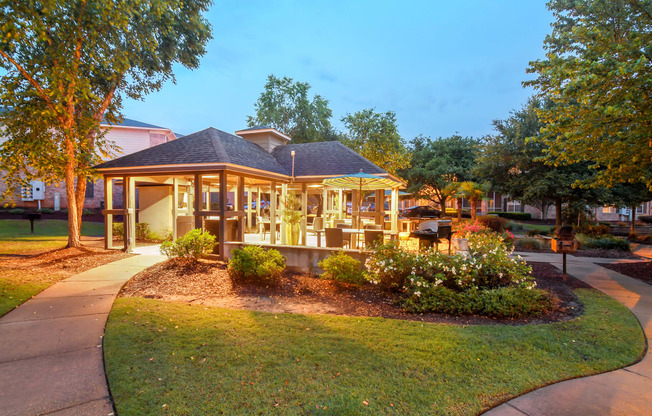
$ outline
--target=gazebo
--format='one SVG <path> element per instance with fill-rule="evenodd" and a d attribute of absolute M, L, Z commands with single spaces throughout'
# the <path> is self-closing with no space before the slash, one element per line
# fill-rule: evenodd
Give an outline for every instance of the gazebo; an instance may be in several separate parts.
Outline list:
<path fill-rule="evenodd" d="M 225 242 L 245 242 L 245 233 L 258 233 L 258 219 L 268 212 L 270 233 L 268 245 L 286 245 L 285 223 L 276 217 L 282 211 L 289 192 L 299 196 L 301 207 L 300 246 L 308 246 L 308 220 L 311 215 L 326 218 L 342 218 L 348 215 L 347 197 L 357 201 L 357 190 L 348 191 L 323 185 L 322 180 L 333 177 L 363 172 L 391 179 L 389 211 L 385 211 L 385 189 L 375 190 L 375 210 L 371 212 L 359 212 L 354 209 L 349 213 L 354 221 L 363 216 L 387 229 L 398 231 L 398 194 L 403 182 L 337 141 L 299 144 L 289 144 L 291 138 L 272 128 L 260 126 L 238 131 L 235 135 L 211 128 L 100 164 L 95 168 L 105 179 L 105 248 L 122 248 L 129 252 L 136 246 L 136 223 L 147 223 L 152 231 L 177 238 L 194 228 L 206 230 L 217 236 L 218 243 L 217 254 L 226 258 Z M 122 216 L 123 228 L 122 245 L 115 247 L 113 236 L 113 223 L 116 216 Z M 309 215 L 309 199 L 318 201 L 316 213 Z M 280 237 L 275 233 L 280 227 Z"/>

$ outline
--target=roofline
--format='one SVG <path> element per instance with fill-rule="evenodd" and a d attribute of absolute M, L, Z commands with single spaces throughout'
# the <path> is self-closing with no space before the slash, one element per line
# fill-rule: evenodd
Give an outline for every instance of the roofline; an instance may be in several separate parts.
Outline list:
<path fill-rule="evenodd" d="M 291 175 L 287 175 L 230 163 L 196 163 L 194 164 L 157 165 L 130 167 L 99 168 L 96 170 L 106 176 L 128 176 L 152 173 L 169 173 L 167 174 L 217 170 L 222 170 L 233 171 L 241 173 L 250 173 L 258 177 L 268 178 L 272 180 L 276 179 L 290 182 L 292 179 Z M 315 175 L 295 176 L 294 181 L 299 182 L 321 181 L 332 177 L 343 176 L 340 174 L 334 174 L 332 175 Z M 405 182 L 388 173 L 381 173 L 375 175 L 395 180 L 402 187 L 406 186 Z"/>
<path fill-rule="evenodd" d="M 171 129 L 162 127 L 146 127 L 130 126 L 120 125 L 118 124 L 100 123 L 100 126 L 103 126 L 113 128 L 137 129 L 148 130 L 155 130 L 166 131 L 170 132 L 176 136 L 176 135 Z"/>
<path fill-rule="evenodd" d="M 288 141 L 291 141 L 291 137 L 284 134 L 277 130 L 273 128 L 265 128 L 263 129 L 253 129 L 255 130 L 248 129 L 235 131 L 235 134 L 239 136 L 245 135 L 253 133 L 263 133 L 267 132 L 279 136 L 284 139 Z"/>

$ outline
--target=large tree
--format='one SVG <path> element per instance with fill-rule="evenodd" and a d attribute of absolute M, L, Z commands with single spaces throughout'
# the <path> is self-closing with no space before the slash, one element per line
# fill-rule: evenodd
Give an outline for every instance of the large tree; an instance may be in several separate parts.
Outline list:
<path fill-rule="evenodd" d="M 92 166 L 110 151 L 110 144 L 104 141 L 100 124 L 103 119 L 109 122 L 118 122 L 123 98 L 141 99 L 148 93 L 159 89 L 166 80 L 174 80 L 173 65 L 178 62 L 188 68 L 197 68 L 211 34 L 210 26 L 202 16 L 211 4 L 211 0 L 153 0 L 131 1 L 81 0 L 0 0 L 0 66 L 7 71 L 0 81 L 0 105 L 7 110 L 0 115 L 0 121 L 9 140 L 0 148 L 1 165 L 7 170 L 6 178 L 11 189 L 30 178 L 41 178 L 48 182 L 65 180 L 69 220 L 69 246 L 79 246 L 82 213 L 87 176 L 92 173 Z"/>
<path fill-rule="evenodd" d="M 371 109 L 365 109 L 352 114 L 348 113 L 341 119 L 346 129 L 341 138 L 343 143 L 380 167 L 390 173 L 395 174 L 409 165 L 410 155 L 406 148 L 405 140 L 399 134 L 395 112 L 378 113 Z"/>
<path fill-rule="evenodd" d="M 318 95 L 309 98 L 310 83 L 305 82 L 299 82 L 287 77 L 279 78 L 274 75 L 269 75 L 263 91 L 255 104 L 256 116 L 247 116 L 247 124 L 251 127 L 261 125 L 266 125 L 274 128 L 291 137 L 293 143 L 300 143 L 331 140 L 335 139 L 336 135 L 331 126 L 330 120 L 332 116 L 332 112 L 328 105 L 328 101 Z"/>
<path fill-rule="evenodd" d="M 596 172 L 589 183 L 593 186 L 611 185 L 626 182 L 641 182 L 652 188 L 652 2 L 648 0 L 552 0 L 547 5 L 554 15 L 553 32 L 545 38 L 546 58 L 532 62 L 527 72 L 537 74 L 537 78 L 524 84 L 536 87 L 541 97 L 548 96 L 553 105 L 540 109 L 539 115 L 545 124 L 538 139 L 547 145 L 545 156 L 550 164 L 570 164 L 590 159 Z"/>
<path fill-rule="evenodd" d="M 537 136 L 544 125 L 537 115 L 539 111 L 553 104 L 533 98 L 521 109 L 513 112 L 510 117 L 504 120 L 494 120 L 494 126 L 497 133 L 483 138 L 478 156 L 475 174 L 492 182 L 493 188 L 523 203 L 540 207 L 544 216 L 548 207 L 552 205 L 556 207 L 557 226 L 561 226 L 563 204 L 573 201 L 585 205 L 595 205 L 603 203 L 608 195 L 603 188 L 585 189 L 578 186 L 581 182 L 586 182 L 593 176 L 593 172 L 589 169 L 590 161 L 560 166 L 547 165 L 542 159 L 548 150 L 544 141 L 528 139 Z"/>
<path fill-rule="evenodd" d="M 411 160 L 409 168 L 400 171 L 401 176 L 408 181 L 408 190 L 418 198 L 426 199 L 440 205 L 442 212 L 445 212 L 447 198 L 456 196 L 458 189 L 453 184 L 472 179 L 471 171 L 475 164 L 475 151 L 478 141 L 474 138 L 455 135 L 450 137 L 434 139 L 419 136 L 412 140 L 411 147 Z"/>

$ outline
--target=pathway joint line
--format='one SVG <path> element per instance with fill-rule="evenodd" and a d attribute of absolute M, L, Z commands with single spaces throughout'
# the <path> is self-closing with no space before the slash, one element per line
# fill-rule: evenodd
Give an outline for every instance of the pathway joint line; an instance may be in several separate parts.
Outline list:
<path fill-rule="evenodd" d="M 51 357 L 59 355 L 63 355 L 86 350 L 94 350 L 101 347 L 101 339 L 99 344 L 95 346 L 91 346 L 62 351 L 59 351 L 50 353 L 46 353 L 38 355 L 10 360 L 4 361 L 0 361 L 0 365 L 4 364 L 13 363 L 30 360 L 46 357 Z"/>
<path fill-rule="evenodd" d="M 532 416 L 518 408 L 512 404 L 508 402 L 507 401 L 506 405 L 512 408 L 520 413 L 521 413 L 526 416 Z"/>
<path fill-rule="evenodd" d="M 46 413 L 40 413 L 39 416 L 48 415 L 52 414 L 66 410 L 73 409 L 90 403 L 102 401 L 112 399 L 108 396 L 104 396 L 99 398 L 93 399 L 68 406 L 54 410 L 45 412 Z"/>

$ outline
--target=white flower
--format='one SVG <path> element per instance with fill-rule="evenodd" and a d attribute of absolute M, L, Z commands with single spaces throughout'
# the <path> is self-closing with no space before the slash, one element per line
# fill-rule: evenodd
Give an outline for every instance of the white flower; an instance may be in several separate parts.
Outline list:
<path fill-rule="evenodd" d="M 419 297 L 421 294 L 421 292 L 419 291 L 415 291 L 414 294 Z"/>

